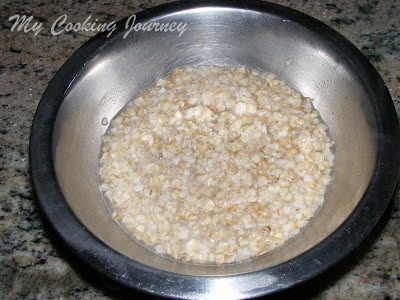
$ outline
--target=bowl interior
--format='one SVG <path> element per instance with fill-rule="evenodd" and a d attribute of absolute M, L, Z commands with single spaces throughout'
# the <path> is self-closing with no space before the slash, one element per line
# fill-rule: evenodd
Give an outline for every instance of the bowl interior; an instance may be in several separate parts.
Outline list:
<path fill-rule="evenodd" d="M 58 113 L 53 134 L 53 157 L 56 176 L 65 199 L 77 217 L 96 237 L 115 250 L 136 261 L 151 267 L 177 273 L 195 275 L 217 275 L 238 274 L 267 268 L 294 258 L 324 240 L 347 219 L 359 202 L 369 182 L 376 162 L 377 148 L 377 123 L 370 101 L 368 91 L 360 73 L 340 51 L 340 47 L 303 26 L 276 15 L 249 10 L 222 7 L 209 9 L 195 8 L 157 17 L 153 20 L 161 23 L 182 22 L 187 24 L 187 30 L 180 36 L 178 32 L 133 32 L 124 39 L 122 33 L 110 37 L 105 44 L 82 69 L 70 86 Z M 100 154 L 101 137 L 107 129 L 103 119 L 111 120 L 125 104 L 141 90 L 149 86 L 158 78 L 165 76 L 172 70 L 180 66 L 205 65 L 237 66 L 241 65 L 275 74 L 304 95 L 313 99 L 335 142 L 335 162 L 332 182 L 324 204 L 318 213 L 301 233 L 276 250 L 244 263 L 219 266 L 189 264 L 162 257 L 150 251 L 132 239 L 112 218 L 106 201 L 99 190 L 98 165 Z"/>

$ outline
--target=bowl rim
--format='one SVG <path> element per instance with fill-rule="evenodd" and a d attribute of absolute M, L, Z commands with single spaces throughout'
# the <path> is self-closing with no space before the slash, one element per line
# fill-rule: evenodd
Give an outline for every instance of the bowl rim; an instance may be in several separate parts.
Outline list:
<path fill-rule="evenodd" d="M 107 38 L 105 31 L 92 38 L 77 50 L 63 65 L 52 79 L 42 97 L 35 114 L 31 130 L 29 159 L 32 182 L 37 201 L 46 218 L 70 250 L 97 271 L 126 286 L 152 294 L 184 299 L 200 299 L 213 292 L 212 287 L 221 280 L 229 281 L 229 286 L 236 285 L 238 297 L 253 297 L 269 294 L 289 288 L 314 277 L 338 262 L 358 246 L 375 225 L 385 210 L 394 190 L 399 172 L 400 156 L 398 149 L 400 142 L 400 133 L 397 115 L 389 92 L 384 82 L 374 67 L 355 46 L 333 29 L 321 22 L 305 14 L 287 7 L 258 0 L 253 1 L 237 0 L 193 0 L 167 3 L 136 13 L 137 21 L 143 22 L 155 17 L 196 8 L 209 7 L 219 7 L 249 10 L 272 15 L 287 19 L 328 40 L 333 44 L 340 45 L 338 49 L 362 76 L 367 91 L 371 95 L 373 112 L 377 121 L 378 144 L 375 168 L 370 182 L 362 198 L 352 213 L 331 235 L 309 250 L 290 260 L 263 270 L 242 274 L 222 277 L 210 276 L 189 276 L 155 269 L 134 261 L 110 248 L 86 229 L 69 207 L 58 185 L 53 163 L 53 129 L 58 111 L 70 86 L 83 67 L 89 61 L 113 38 Z M 276 282 L 254 288 L 251 283 L 276 277 Z M 114 37 L 125 31 L 123 24 L 127 18 L 118 22 Z"/>

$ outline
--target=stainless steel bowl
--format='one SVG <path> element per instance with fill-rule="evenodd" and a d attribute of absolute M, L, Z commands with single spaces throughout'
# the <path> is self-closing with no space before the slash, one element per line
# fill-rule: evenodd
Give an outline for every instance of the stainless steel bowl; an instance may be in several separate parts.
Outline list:
<path fill-rule="evenodd" d="M 260 296 L 287 288 L 313 277 L 344 257 L 364 238 L 376 223 L 389 201 L 396 182 L 400 162 L 398 121 L 389 93 L 378 73 L 356 48 L 334 30 L 314 19 L 296 11 L 278 5 L 255 1 L 186 1 L 164 5 L 137 13 L 136 23 L 151 21 L 163 23 L 182 22 L 187 24 L 187 30 L 179 37 L 178 32 L 132 32 L 124 39 L 126 19 L 119 22 L 116 30 L 108 39 L 105 33 L 96 36 L 78 50 L 64 65 L 51 81 L 38 107 L 32 129 L 30 154 L 32 177 L 38 200 L 47 218 L 72 250 L 94 268 L 117 281 L 130 287 L 151 293 L 180 298 L 238 298 Z M 336 158 L 331 186 L 320 211 L 300 234 L 276 250 L 244 263 L 218 266 L 185 263 L 162 257 L 150 251 L 131 238 L 112 218 L 107 204 L 98 188 L 98 164 L 102 134 L 107 130 L 103 119 L 111 120 L 123 106 L 141 90 L 179 66 L 202 65 L 241 65 L 274 73 L 304 95 L 313 98 L 336 143 Z"/>

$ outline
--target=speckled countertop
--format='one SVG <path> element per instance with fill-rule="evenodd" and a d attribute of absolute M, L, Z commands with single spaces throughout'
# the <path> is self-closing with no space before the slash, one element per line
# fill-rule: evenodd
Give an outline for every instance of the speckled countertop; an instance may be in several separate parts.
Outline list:
<path fill-rule="evenodd" d="M 101 23 L 116 21 L 141 9 L 162 3 L 166 0 L 98 1 L 55 1 L 51 3 L 41 0 L 25 1 L 8 0 L 0 2 L 0 197 L 0 299 L 115 299 L 135 296 L 84 266 L 66 250 L 44 221 L 33 196 L 28 169 L 28 152 L 30 128 L 33 116 L 42 94 L 54 74 L 74 51 L 92 36 L 93 32 L 64 33 L 57 36 L 50 35 L 50 28 L 56 18 L 66 13 L 70 22 L 82 22 L 90 15 Z M 392 202 L 376 228 L 356 250 L 332 269 L 305 284 L 273 297 L 277 299 L 400 299 L 400 189 L 396 189 Z M 324 22 L 339 31 L 359 48 L 371 61 L 383 77 L 391 93 L 398 112 L 400 112 L 400 5 L 399 0 L 379 1 L 347 1 L 307 0 L 301 1 L 274 1 L 306 13 Z M 32 31 L 27 33 L 11 31 L 13 23 L 7 19 L 16 14 L 34 15 L 34 21 L 43 23 L 43 28 L 35 38 Z"/>

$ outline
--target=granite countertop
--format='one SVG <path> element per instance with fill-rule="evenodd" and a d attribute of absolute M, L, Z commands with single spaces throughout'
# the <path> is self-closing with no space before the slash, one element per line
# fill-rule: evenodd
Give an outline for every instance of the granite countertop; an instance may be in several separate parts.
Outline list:
<path fill-rule="evenodd" d="M 141 9 L 159 4 L 166 0 L 98 1 L 56 1 L 52 3 L 42 0 L 23 1 L 9 0 L 0 3 L 0 105 L 0 299 L 77 299 L 119 299 L 131 294 L 83 265 L 64 248 L 42 216 L 33 195 L 29 172 L 28 157 L 29 136 L 32 119 L 43 92 L 55 73 L 72 53 L 95 33 L 89 32 L 65 33 L 55 36 L 50 33 L 51 24 L 61 15 L 67 14 L 69 22 L 82 22 L 90 15 L 101 23 L 116 21 Z M 386 212 L 376 228 L 355 251 L 327 272 L 300 286 L 272 297 L 276 299 L 304 298 L 315 299 L 400 299 L 400 207 L 399 188 L 395 194 Z M 354 43 L 371 61 L 383 77 L 393 98 L 397 111 L 400 111 L 400 6 L 398 0 L 380 1 L 331 1 L 323 0 L 285 1 L 274 1 L 304 12 L 330 25 Z M 13 23 L 8 18 L 16 14 L 34 16 L 34 21 L 43 23 L 43 28 L 35 37 L 33 32 L 11 31 Z"/>

